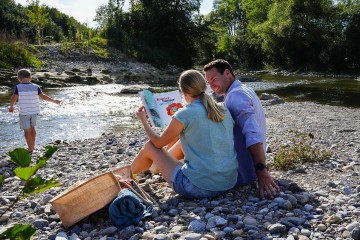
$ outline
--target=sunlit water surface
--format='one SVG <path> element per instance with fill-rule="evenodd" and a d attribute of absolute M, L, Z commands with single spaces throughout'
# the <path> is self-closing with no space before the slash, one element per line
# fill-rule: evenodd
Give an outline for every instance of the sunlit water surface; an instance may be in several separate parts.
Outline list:
<path fill-rule="evenodd" d="M 120 85 L 99 85 L 95 86 L 83 86 L 54 89 L 45 89 L 46 94 L 56 99 L 62 100 L 62 104 L 58 105 L 49 102 L 43 101 L 41 105 L 41 112 L 36 129 L 37 131 L 37 145 L 43 145 L 56 140 L 73 140 L 97 137 L 111 128 L 122 128 L 131 125 L 135 118 L 133 114 L 140 105 L 140 100 L 137 95 L 124 95 L 119 93 L 124 86 Z M 3 94 L 2 99 L 7 99 L 7 102 L 2 101 L 0 107 L 0 124 L 1 128 L 0 133 L 0 155 L 16 147 L 26 147 L 26 143 L 24 139 L 22 130 L 19 129 L 19 119 L 17 105 L 14 113 L 8 113 L 8 104 L 9 94 Z"/>

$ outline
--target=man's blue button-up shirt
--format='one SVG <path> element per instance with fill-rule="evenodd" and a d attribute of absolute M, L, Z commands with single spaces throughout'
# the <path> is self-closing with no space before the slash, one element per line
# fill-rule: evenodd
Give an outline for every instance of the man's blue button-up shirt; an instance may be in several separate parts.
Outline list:
<path fill-rule="evenodd" d="M 254 144 L 258 143 L 262 143 L 265 152 L 266 146 L 266 131 L 265 114 L 260 101 L 255 92 L 250 88 L 243 84 L 239 80 L 235 80 L 226 93 L 224 103 L 229 110 L 235 122 L 234 133 L 234 145 L 237 153 L 238 165 L 238 184 L 246 184 L 252 181 L 256 180 L 256 174 L 252 157 L 248 148 Z"/>

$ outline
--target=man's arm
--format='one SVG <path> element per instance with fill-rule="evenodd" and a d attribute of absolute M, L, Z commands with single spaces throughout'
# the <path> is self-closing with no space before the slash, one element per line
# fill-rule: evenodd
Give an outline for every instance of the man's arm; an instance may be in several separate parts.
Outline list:
<path fill-rule="evenodd" d="M 41 98 L 42 99 L 46 101 L 52 102 L 58 104 L 62 103 L 61 102 L 60 100 L 56 100 L 51 98 L 51 97 L 48 96 L 43 93 L 40 93 L 39 95 Z"/>
<path fill-rule="evenodd" d="M 229 95 L 227 100 L 228 102 L 227 106 L 232 113 L 234 119 L 237 125 L 241 127 L 242 133 L 245 137 L 246 141 L 246 147 L 250 152 L 254 165 L 258 163 L 266 164 L 266 157 L 262 143 L 264 141 L 262 135 L 261 130 L 255 118 L 255 109 L 254 109 L 251 97 L 243 92 L 235 92 L 231 95 Z M 264 196 L 272 198 L 279 192 L 279 188 L 270 175 L 267 169 L 265 167 L 264 169 L 256 171 L 257 176 L 259 185 L 259 194 L 262 199 Z"/>
<path fill-rule="evenodd" d="M 256 170 L 256 173 L 258 178 L 259 190 L 259 194 L 261 198 L 267 197 L 271 198 L 275 197 L 280 190 L 278 186 L 274 181 L 269 172 L 267 168 L 264 168 L 260 170 Z M 258 143 L 249 147 L 249 150 L 252 156 L 254 163 L 254 165 L 258 163 L 261 163 L 265 165 L 266 159 L 265 153 L 263 149 L 262 143 Z"/>
<path fill-rule="evenodd" d="M 10 101 L 9 112 L 13 112 L 14 110 L 14 105 L 18 98 L 18 95 L 14 94 L 13 94 L 10 99 Z"/>

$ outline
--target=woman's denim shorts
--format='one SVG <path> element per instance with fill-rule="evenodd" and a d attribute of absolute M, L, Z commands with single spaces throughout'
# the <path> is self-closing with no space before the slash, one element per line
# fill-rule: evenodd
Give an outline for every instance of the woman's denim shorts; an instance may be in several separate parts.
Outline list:
<path fill-rule="evenodd" d="M 192 184 L 190 180 L 185 176 L 181 170 L 182 164 L 179 164 L 175 169 L 172 174 L 171 181 L 173 190 L 180 195 L 187 198 L 198 198 L 213 197 L 217 196 L 226 192 L 227 191 L 214 191 L 206 190 L 199 188 Z"/>

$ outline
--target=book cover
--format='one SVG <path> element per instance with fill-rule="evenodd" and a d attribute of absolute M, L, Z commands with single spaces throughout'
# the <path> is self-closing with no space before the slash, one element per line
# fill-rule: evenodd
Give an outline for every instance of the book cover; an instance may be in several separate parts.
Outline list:
<path fill-rule="evenodd" d="M 170 122 L 172 117 L 178 109 L 183 107 L 182 100 L 179 90 L 161 93 L 153 93 L 148 90 L 144 90 L 139 93 L 146 112 L 153 127 L 158 127 L 163 128 L 167 127 Z"/>

